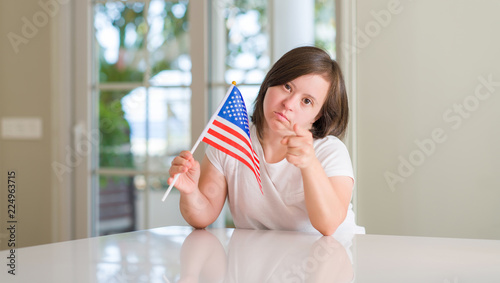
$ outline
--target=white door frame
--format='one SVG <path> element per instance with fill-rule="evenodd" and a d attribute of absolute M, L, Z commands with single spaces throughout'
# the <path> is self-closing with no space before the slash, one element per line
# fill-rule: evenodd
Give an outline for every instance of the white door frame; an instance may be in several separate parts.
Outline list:
<path fill-rule="evenodd" d="M 336 12 L 337 34 L 336 40 L 337 60 L 343 72 L 345 82 L 348 95 L 350 112 L 349 123 L 347 134 L 345 140 L 346 145 L 351 155 L 355 179 L 357 176 L 357 100 L 357 71 L 356 66 L 357 62 L 356 23 L 356 0 L 336 0 Z M 356 188 L 357 184 L 355 181 L 354 192 L 352 198 L 353 210 L 357 213 L 357 192 Z"/>

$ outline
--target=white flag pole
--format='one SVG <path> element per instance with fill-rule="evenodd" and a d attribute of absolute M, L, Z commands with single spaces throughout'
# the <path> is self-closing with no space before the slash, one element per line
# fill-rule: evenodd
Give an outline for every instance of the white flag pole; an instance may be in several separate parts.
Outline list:
<path fill-rule="evenodd" d="M 225 102 L 230 95 L 233 89 L 236 85 L 236 82 L 233 81 L 231 86 L 222 100 L 217 109 L 210 119 L 208 124 L 207 124 L 195 143 L 190 152 L 191 152 L 192 155 L 196 149 L 208 130 L 210 126 L 213 122 L 217 116 Z M 162 199 L 163 203 L 167 197 L 178 179 L 180 175 L 181 174 L 176 174 L 172 182 L 169 186 Z"/>

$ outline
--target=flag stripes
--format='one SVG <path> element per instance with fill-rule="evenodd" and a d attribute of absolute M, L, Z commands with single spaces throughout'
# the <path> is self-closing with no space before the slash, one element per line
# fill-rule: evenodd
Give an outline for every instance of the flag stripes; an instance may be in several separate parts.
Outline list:
<path fill-rule="evenodd" d="M 246 133 L 242 131 L 239 127 L 234 125 L 230 122 L 219 116 L 213 121 L 212 126 L 208 130 L 202 141 L 227 154 L 238 160 L 250 169 L 252 170 L 259 184 L 259 187 L 262 192 L 258 157 L 252 148 L 250 140 Z"/>
<path fill-rule="evenodd" d="M 241 133 L 238 128 L 233 129 L 225 124 L 229 122 L 228 121 L 224 121 L 225 119 L 221 117 L 218 118 L 213 121 L 213 125 L 230 134 L 242 141 L 246 144 L 247 148 L 243 149 L 241 146 L 241 150 L 244 150 L 245 154 L 253 161 L 254 166 L 258 169 L 259 169 L 259 161 L 257 155 L 253 149 L 251 142 L 249 138 L 245 138 L 246 135 Z M 252 156 L 249 156 L 251 152 Z M 218 121 L 220 120 L 224 122 L 222 122 Z"/>

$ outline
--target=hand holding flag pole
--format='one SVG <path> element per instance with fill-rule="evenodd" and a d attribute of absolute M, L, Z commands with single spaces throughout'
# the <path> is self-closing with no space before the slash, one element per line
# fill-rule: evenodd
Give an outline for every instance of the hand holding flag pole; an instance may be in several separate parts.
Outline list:
<path fill-rule="evenodd" d="M 200 135 L 190 152 L 193 154 L 201 141 L 202 141 L 227 154 L 235 158 L 252 170 L 255 175 L 261 191 L 262 192 L 259 167 L 259 161 L 257 156 L 252 147 L 250 137 L 248 116 L 244 102 L 240 92 L 236 87 L 236 82 L 233 81 L 224 98 L 216 111 Z M 164 201 L 181 174 L 176 174 L 172 182 L 163 196 L 162 201 Z"/>
<path fill-rule="evenodd" d="M 162 199 L 162 202 L 164 202 L 171 190 L 181 174 L 176 174 L 172 182 L 169 186 Z M 200 137 L 195 144 L 191 150 L 191 154 L 193 154 L 199 144 L 201 140 L 201 135 Z"/>
<path fill-rule="evenodd" d="M 212 123 L 215 118 L 215 113 L 200 135 L 190 151 L 193 155 L 199 144 L 208 130 L 209 127 Z M 169 186 L 162 199 L 162 202 L 164 202 L 170 192 L 181 174 L 176 174 L 172 182 Z M 231 86 L 228 90 L 223 100 L 223 102 L 226 100 L 229 95 L 236 84 L 237 83 L 233 81 Z M 219 112 L 221 107 L 223 103 L 220 104 L 216 112 L 217 113 Z"/>

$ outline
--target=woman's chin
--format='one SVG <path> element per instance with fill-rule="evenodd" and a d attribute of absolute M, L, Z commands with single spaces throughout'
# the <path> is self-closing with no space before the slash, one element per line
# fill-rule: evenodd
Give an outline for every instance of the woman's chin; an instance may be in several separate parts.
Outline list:
<path fill-rule="evenodd" d="M 288 121 L 286 122 L 275 120 L 271 123 L 268 123 L 267 132 L 273 135 L 286 136 L 287 136 L 294 133 Z"/>

